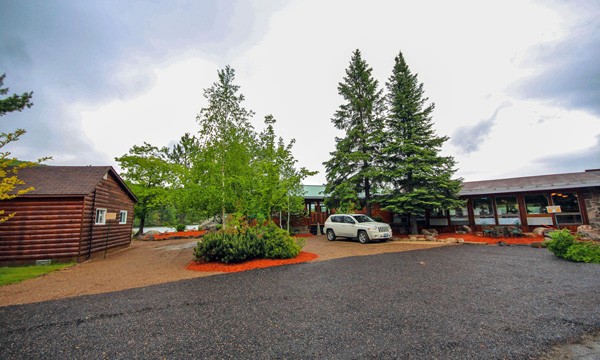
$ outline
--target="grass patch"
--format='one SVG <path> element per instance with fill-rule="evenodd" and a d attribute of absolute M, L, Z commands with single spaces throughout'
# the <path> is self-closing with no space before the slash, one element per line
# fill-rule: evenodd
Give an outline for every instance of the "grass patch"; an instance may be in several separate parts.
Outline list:
<path fill-rule="evenodd" d="M 58 270 L 74 265 L 74 261 L 69 263 L 62 263 L 49 265 L 37 266 L 4 267 L 0 267 L 0 286 L 16 283 L 20 282 L 27 279 L 33 278 Z"/>

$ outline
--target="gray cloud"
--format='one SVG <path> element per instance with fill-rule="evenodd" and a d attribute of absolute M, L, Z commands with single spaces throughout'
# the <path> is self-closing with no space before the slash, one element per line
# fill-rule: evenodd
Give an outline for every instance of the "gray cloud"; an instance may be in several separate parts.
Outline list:
<path fill-rule="evenodd" d="M 595 145 L 586 149 L 579 151 L 566 154 L 560 154 L 543 157 L 536 160 L 534 162 L 540 165 L 546 173 L 554 173 L 579 172 L 588 169 L 600 169 L 600 134 L 599 134 Z"/>
<path fill-rule="evenodd" d="M 72 157 L 72 164 L 105 163 L 112 160 L 97 152 L 83 136 L 79 115 L 68 112 L 68 105 L 73 103 L 96 104 L 133 97 L 151 86 L 154 81 L 153 67 L 187 51 L 199 53 L 224 66 L 233 50 L 246 43 L 263 24 L 254 17 L 254 10 L 249 2 L 225 2 L 216 0 L 196 1 L 172 1 L 136 2 L 111 0 L 98 2 L 80 1 L 0 1 L 0 73 L 7 73 L 5 84 L 15 93 L 34 91 L 33 107 L 22 112 L 4 116 L 0 122 L 0 131 L 11 131 L 17 128 L 25 128 L 28 133 L 8 150 L 21 159 L 32 159 L 47 155 L 53 156 L 62 164 L 69 164 Z"/>
<path fill-rule="evenodd" d="M 491 117 L 480 121 L 476 124 L 472 126 L 467 126 L 459 127 L 453 134 L 451 138 L 451 143 L 460 149 L 461 153 L 468 154 L 477 151 L 482 143 L 486 140 L 494 125 L 499 112 L 504 108 L 511 106 L 511 102 L 505 102 L 498 107 L 497 107 Z"/>
<path fill-rule="evenodd" d="M 588 111 L 596 116 L 600 116 L 600 60 L 600 22 L 596 19 L 600 18 L 600 3 L 596 1 L 576 1 L 567 3 L 555 2 L 555 8 L 562 12 L 579 13 L 578 22 L 570 27 L 568 36 L 559 42 L 542 44 L 533 49 L 534 56 L 526 65 L 541 69 L 532 75 L 520 81 L 512 87 L 511 91 L 522 97 L 545 100 L 572 109 Z"/>

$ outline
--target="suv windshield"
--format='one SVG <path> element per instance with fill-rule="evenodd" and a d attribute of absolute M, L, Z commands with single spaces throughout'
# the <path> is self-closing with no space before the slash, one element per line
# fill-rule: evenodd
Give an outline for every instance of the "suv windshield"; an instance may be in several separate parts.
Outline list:
<path fill-rule="evenodd" d="M 369 217 L 365 215 L 353 215 L 353 217 L 358 223 L 373 222 L 375 221 Z"/>

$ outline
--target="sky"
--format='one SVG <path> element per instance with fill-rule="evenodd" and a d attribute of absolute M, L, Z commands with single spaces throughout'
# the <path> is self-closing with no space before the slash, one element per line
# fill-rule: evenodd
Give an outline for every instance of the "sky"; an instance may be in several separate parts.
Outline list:
<path fill-rule="evenodd" d="M 441 152 L 457 159 L 457 176 L 469 181 L 581 171 L 600 168 L 600 4 L 597 0 L 415 1 L 326 1 L 304 0 L 176 1 L 0 0 L 0 73 L 6 73 L 5 84 L 14 94 L 32 90 L 34 106 L 21 112 L 8 114 L 0 119 L 1 133 L 23 128 L 28 132 L 18 141 L 4 148 L 20 159 L 31 160 L 52 155 L 49 165 L 111 165 L 120 170 L 114 158 L 126 154 L 132 146 L 147 142 L 160 147 L 174 145 L 185 132 L 196 134 L 200 129 L 195 117 L 206 104 L 203 91 L 217 81 L 217 71 L 229 65 L 236 69 L 236 81 L 246 98 L 244 106 L 256 113 L 251 123 L 261 131 L 265 115 L 274 115 L 276 132 L 287 141 L 295 139 L 294 153 L 299 165 L 320 172 L 304 182 L 312 185 L 325 183 L 324 163 L 335 148 L 335 137 L 343 134 L 334 128 L 331 118 L 344 99 L 336 92 L 355 49 L 359 49 L 382 89 L 391 74 L 395 56 L 401 51 L 413 73 L 417 73 L 429 102 L 436 103 L 432 118 L 437 135 L 449 137 Z"/>

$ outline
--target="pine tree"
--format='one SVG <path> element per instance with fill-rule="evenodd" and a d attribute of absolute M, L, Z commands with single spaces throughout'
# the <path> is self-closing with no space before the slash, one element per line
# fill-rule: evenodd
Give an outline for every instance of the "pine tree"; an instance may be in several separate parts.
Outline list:
<path fill-rule="evenodd" d="M 354 52 L 345 76 L 338 86 L 338 93 L 343 97 L 344 102 L 336 112 L 332 120 L 336 128 L 345 132 L 345 137 L 336 139 L 336 150 L 330 153 L 331 157 L 329 161 L 325 162 L 327 183 L 325 192 L 329 195 L 328 206 L 337 208 L 347 206 L 347 198 L 357 198 L 359 193 L 363 192 L 367 214 L 371 215 L 372 194 L 380 178 L 380 166 L 378 162 L 380 146 L 382 142 L 383 118 L 383 101 L 382 90 L 378 88 L 378 83 L 371 75 L 372 70 L 362 58 L 359 49 Z"/>
<path fill-rule="evenodd" d="M 428 210 L 439 209 L 444 210 L 460 206 L 463 202 L 457 198 L 463 179 L 453 179 L 456 163 L 453 157 L 440 155 L 441 147 L 449 138 L 445 136 L 437 136 L 434 131 L 431 116 L 435 104 L 427 104 L 428 98 L 424 97 L 423 84 L 418 82 L 416 74 L 412 74 L 401 52 L 396 57 L 392 74 L 386 84 L 387 91 L 386 98 L 388 112 L 385 123 L 387 141 L 382 151 L 382 158 L 385 164 L 386 172 L 385 180 L 390 190 L 384 201 L 385 209 L 398 214 L 406 214 L 410 217 L 411 233 L 417 234 L 416 216 L 425 214 Z"/>

